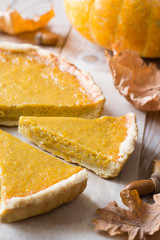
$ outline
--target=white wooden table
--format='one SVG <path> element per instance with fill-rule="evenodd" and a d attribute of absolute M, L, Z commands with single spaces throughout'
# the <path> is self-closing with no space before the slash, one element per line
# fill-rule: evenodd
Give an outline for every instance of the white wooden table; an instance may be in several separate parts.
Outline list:
<path fill-rule="evenodd" d="M 112 82 L 112 78 L 104 57 L 104 49 L 94 45 L 79 35 L 70 25 L 63 8 L 63 4 L 62 0 L 52 0 L 56 16 L 50 21 L 49 26 L 53 32 L 60 36 L 57 46 L 49 49 L 66 57 L 80 68 L 89 71 L 93 76 L 96 82 L 102 90 L 106 98 L 106 102 L 103 115 L 119 116 L 129 112 L 136 112 L 139 131 L 139 133 L 135 151 L 129 159 L 123 170 L 117 178 L 110 180 L 104 180 L 89 171 L 89 178 L 86 190 L 75 200 L 56 209 L 50 213 L 28 219 L 20 222 L 9 224 L 0 223 L 0 240 L 9 240 L 13 239 L 18 240 L 61 240 L 68 239 L 80 240 L 127 239 L 126 236 L 112 238 L 105 234 L 95 232 L 91 221 L 95 216 L 95 212 L 97 208 L 106 206 L 109 201 L 115 200 L 121 205 L 119 193 L 128 182 L 138 179 L 146 178 L 150 176 L 152 169 L 152 159 L 160 159 L 160 112 L 141 112 L 135 108 L 122 97 L 114 87 Z M 33 6 L 33 13 L 43 13 L 50 5 L 51 1 L 31 0 L 26 1 L 22 0 L 6 0 L 0 1 L 0 10 L 5 10 L 7 3 L 27 15 L 27 6 Z M 34 43 L 34 34 L 29 35 L 23 34 L 17 37 L 12 37 L 4 34 L 0 34 L 0 41 L 6 41 L 27 42 Z M 28 141 L 17 133 L 17 128 L 6 128 L 1 128 L 8 131 L 14 135 L 19 137 L 25 141 Z M 156 234 L 154 237 L 148 238 L 156 240 L 160 239 L 160 234 Z"/>

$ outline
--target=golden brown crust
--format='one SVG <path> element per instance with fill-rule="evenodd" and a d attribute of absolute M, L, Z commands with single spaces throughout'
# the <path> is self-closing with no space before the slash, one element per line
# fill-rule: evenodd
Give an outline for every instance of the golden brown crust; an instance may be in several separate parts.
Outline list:
<path fill-rule="evenodd" d="M 85 169 L 84 169 L 79 172 L 78 173 L 73 175 L 67 179 L 60 182 L 50 187 L 35 194 L 29 196 L 23 197 L 17 197 L 9 199 L 5 201 L 1 200 L 0 211 L 1 221 L 6 222 L 11 222 L 16 221 L 47 212 L 48 212 L 64 203 L 68 202 L 72 200 L 85 189 L 87 182 L 87 173 Z"/>
<path fill-rule="evenodd" d="M 120 172 L 131 154 L 134 151 L 135 147 L 135 142 L 137 138 L 138 132 L 138 130 L 136 122 L 136 115 L 133 113 L 129 113 L 126 115 L 129 119 L 129 127 L 127 131 L 127 136 L 125 141 L 121 143 L 119 155 L 120 157 L 118 161 L 119 162 L 114 162 L 110 163 L 110 170 L 109 177 L 116 177 Z M 102 177 L 104 177 L 103 175 L 102 173 Z"/>

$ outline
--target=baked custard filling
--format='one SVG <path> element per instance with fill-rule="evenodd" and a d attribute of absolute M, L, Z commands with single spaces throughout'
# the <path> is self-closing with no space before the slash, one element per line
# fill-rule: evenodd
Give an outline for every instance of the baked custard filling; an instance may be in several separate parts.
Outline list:
<path fill-rule="evenodd" d="M 73 175 L 81 171 L 83 169 L 80 167 L 75 167 L 60 160 L 27 144 L 5 132 L 0 131 L 0 146 L 1 144 L 0 153 L 1 179 L 1 196 L 2 200 L 9 199 L 15 197 L 24 197 L 29 196 L 45 189 L 63 180 L 67 179 Z"/>
<path fill-rule="evenodd" d="M 50 117 L 46 118 L 26 117 L 21 117 L 19 124 L 19 132 L 28 138 L 35 142 L 41 147 L 56 155 L 60 156 L 69 161 L 70 158 L 75 159 L 73 158 L 79 159 L 79 163 L 83 164 L 83 160 L 87 161 L 91 165 L 101 166 L 105 169 L 110 161 L 118 161 L 121 155 L 119 155 L 121 143 L 125 141 L 127 136 L 127 130 L 129 126 L 129 119 L 126 115 L 121 117 L 103 117 L 95 119 L 66 118 L 58 118 L 58 119 Z"/>
<path fill-rule="evenodd" d="M 14 122 L 18 120 L 20 116 L 69 116 L 96 117 L 100 115 L 103 109 L 104 102 L 105 100 L 101 92 L 94 83 L 91 77 L 77 69 L 75 66 L 56 56 L 43 50 L 35 49 L 31 46 L 32 48 L 28 50 L 7 50 L 0 47 L 0 122 L 2 125 L 5 120 L 7 125 L 10 125 L 6 122 Z M 23 47 L 22 46 L 17 44 L 17 47 Z"/>
<path fill-rule="evenodd" d="M 94 102 L 94 100 L 89 92 L 87 92 L 82 83 L 78 80 L 76 76 L 66 71 L 64 71 L 52 61 L 48 60 L 50 59 L 41 58 L 37 55 L 29 55 L 22 53 L 18 53 L 0 50 L 0 101 L 1 105 L 18 105 L 25 104 L 52 105 L 50 104 L 59 105 L 70 105 L 82 103 Z"/>

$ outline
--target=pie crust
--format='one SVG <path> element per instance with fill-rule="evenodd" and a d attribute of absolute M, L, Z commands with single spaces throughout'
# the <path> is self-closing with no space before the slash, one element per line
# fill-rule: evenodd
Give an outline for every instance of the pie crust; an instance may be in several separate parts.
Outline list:
<path fill-rule="evenodd" d="M 11 222 L 20 220 L 33 216 L 40 215 L 40 214 L 48 212 L 61 205 L 67 202 L 71 201 L 85 189 L 87 182 L 87 173 L 85 169 L 84 169 L 79 172 L 73 175 L 67 179 L 60 182 L 46 189 L 34 194 L 30 196 L 22 197 L 14 197 L 10 199 L 5 201 L 1 201 L 0 208 L 0 218 L 2 222 Z"/>
<path fill-rule="evenodd" d="M 11 222 L 27 218 L 33 216 L 48 212 L 64 203 L 68 202 L 72 200 L 85 189 L 87 182 L 87 174 L 86 170 L 79 167 L 72 166 L 26 143 L 4 131 L 0 130 L 0 143 L 1 147 L 0 152 L 0 219 L 4 222 Z"/>

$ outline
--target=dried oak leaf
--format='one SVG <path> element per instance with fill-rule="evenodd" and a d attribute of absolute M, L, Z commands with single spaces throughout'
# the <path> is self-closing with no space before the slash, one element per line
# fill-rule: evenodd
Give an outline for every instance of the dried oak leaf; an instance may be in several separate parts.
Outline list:
<path fill-rule="evenodd" d="M 34 18 L 32 19 L 24 19 L 16 10 L 12 10 L 9 8 L 4 12 L 0 12 L 0 31 L 2 31 L 6 33 L 14 35 L 14 34 L 18 34 L 20 33 L 33 31 L 43 27 L 47 24 L 50 19 L 54 16 L 54 12 L 52 6 L 51 9 L 47 12 L 44 14 L 40 16 L 34 16 Z"/>
<path fill-rule="evenodd" d="M 96 213 L 102 218 L 96 218 L 91 221 L 95 224 L 95 230 L 100 230 L 108 232 L 109 236 L 114 236 L 120 234 L 128 233 L 128 240 L 147 240 L 146 235 L 152 235 L 156 232 L 160 230 L 160 194 L 154 195 L 154 199 L 155 203 L 153 204 L 148 204 L 144 202 L 140 199 L 137 190 L 123 190 L 121 193 L 121 198 L 123 202 L 129 209 L 124 209 L 119 207 L 115 201 L 109 202 L 107 206 L 102 209 L 97 209 Z"/>
<path fill-rule="evenodd" d="M 125 50 L 121 52 L 121 48 L 120 44 L 113 44 L 113 56 L 106 50 L 106 56 L 113 78 L 114 84 L 117 89 L 124 97 L 138 108 L 138 109 L 146 111 L 160 111 L 160 72 L 155 64 L 151 63 L 148 66 L 137 53 L 133 51 L 129 50 Z"/>

